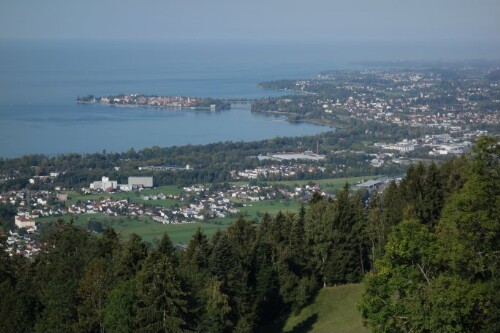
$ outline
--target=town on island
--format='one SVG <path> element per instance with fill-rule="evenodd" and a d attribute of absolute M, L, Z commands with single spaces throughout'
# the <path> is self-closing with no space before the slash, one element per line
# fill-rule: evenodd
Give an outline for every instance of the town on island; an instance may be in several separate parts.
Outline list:
<path fill-rule="evenodd" d="M 157 108 L 180 109 L 209 110 L 213 111 L 220 110 L 226 110 L 230 108 L 231 104 L 225 100 L 210 98 L 182 97 L 180 96 L 149 96 L 135 93 L 128 95 L 123 94 L 111 96 L 104 96 L 98 97 L 93 95 L 81 96 L 77 96 L 77 103 L 92 104 L 99 104 L 113 106 L 135 107 L 136 106 Z"/>

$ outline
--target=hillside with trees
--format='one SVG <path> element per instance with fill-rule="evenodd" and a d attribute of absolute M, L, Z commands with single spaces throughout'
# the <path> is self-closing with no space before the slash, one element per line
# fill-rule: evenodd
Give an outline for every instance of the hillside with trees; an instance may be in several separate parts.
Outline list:
<path fill-rule="evenodd" d="M 496 332 L 500 330 L 500 299 L 498 295 L 500 260 L 500 148 L 496 140 L 484 138 L 478 141 L 472 157 L 464 160 L 456 160 L 442 166 L 441 170 L 448 170 L 449 177 L 432 177 L 439 185 L 428 199 L 419 194 L 419 188 L 426 185 L 417 183 L 422 177 L 408 173 L 406 180 L 407 188 L 414 202 L 405 208 L 402 221 L 392 228 L 382 255 L 365 279 L 366 291 L 360 308 L 367 324 L 373 327 L 373 332 Z"/>
<path fill-rule="evenodd" d="M 496 139 L 486 137 L 479 140 L 471 154 L 449 160 L 440 165 L 412 165 L 400 183 L 391 182 L 381 195 L 374 191 L 368 201 L 346 184 L 333 200 L 317 195 L 296 213 L 264 214 L 259 224 L 253 223 L 240 216 L 224 231 L 219 231 L 210 240 L 200 229 L 194 234 L 186 248 L 178 249 L 166 234 L 151 248 L 136 234 L 123 242 L 114 230 L 108 228 L 99 236 L 68 223 L 56 223 L 42 234 L 42 252 L 32 261 L 0 250 L 0 332 L 259 332 L 262 327 L 278 323 L 307 306 L 322 288 L 336 285 L 364 282 L 365 290 L 360 308 L 365 322 L 376 332 L 491 332 L 499 330 L 500 300 L 498 296 L 500 255 L 500 147 Z"/>

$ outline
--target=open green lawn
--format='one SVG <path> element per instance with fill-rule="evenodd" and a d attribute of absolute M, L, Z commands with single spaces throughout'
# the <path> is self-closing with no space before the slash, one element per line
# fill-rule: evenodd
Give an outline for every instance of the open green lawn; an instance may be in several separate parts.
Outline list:
<path fill-rule="evenodd" d="M 362 325 L 362 318 L 355 304 L 360 301 L 363 290 L 363 284 L 351 284 L 325 288 L 321 289 L 315 300 L 312 304 L 305 308 L 297 315 L 291 315 L 286 322 L 284 327 L 283 332 L 290 332 L 329 333 L 367 333 L 371 331 Z"/>
<path fill-rule="evenodd" d="M 177 204 L 181 205 L 180 204 L 180 202 L 176 200 L 172 199 L 166 199 L 162 200 L 150 200 L 146 201 L 140 200 L 140 203 L 144 203 L 145 206 L 162 206 L 168 208 L 174 207 Z"/>
<path fill-rule="evenodd" d="M 36 220 L 43 222 L 54 221 L 61 219 L 68 222 L 72 217 L 75 225 L 86 227 L 90 220 L 96 220 L 102 223 L 104 227 L 112 227 L 126 240 L 131 233 L 135 233 L 142 237 L 144 241 L 153 243 L 155 239 L 159 238 L 166 231 L 174 243 L 179 244 L 187 244 L 199 226 L 209 238 L 218 230 L 224 230 L 232 219 L 221 219 L 217 221 L 219 223 L 194 223 L 174 225 L 165 225 L 154 221 L 148 217 L 131 218 L 127 217 L 111 217 L 100 214 L 86 214 L 84 215 L 72 216 L 68 215 L 60 217 L 41 218 Z"/>
<path fill-rule="evenodd" d="M 146 195 L 150 195 L 162 193 L 168 196 L 169 195 L 178 195 L 182 192 L 182 188 L 180 188 L 176 185 L 168 185 L 166 186 L 162 186 L 156 187 L 158 188 L 144 190 L 140 192 L 141 194 Z"/>
<path fill-rule="evenodd" d="M 218 230 L 222 230 L 228 227 L 224 224 L 200 223 L 196 223 L 173 225 L 164 225 L 151 220 L 149 221 L 133 221 L 129 223 L 113 225 L 115 229 L 123 238 L 127 238 L 131 233 L 135 233 L 141 236 L 145 241 L 153 243 L 155 239 L 159 239 L 163 233 L 167 232 L 172 241 L 177 244 L 187 244 L 199 226 L 209 238 Z"/>
<path fill-rule="evenodd" d="M 328 192 L 334 192 L 340 190 L 344 186 L 346 182 L 352 186 L 360 182 L 366 181 L 366 180 L 378 178 L 380 176 L 361 176 L 357 177 L 334 178 L 330 179 L 311 180 L 291 181 L 279 181 L 269 182 L 269 184 L 276 185 L 293 186 L 297 186 L 306 185 L 310 183 L 316 184 L 316 183 L 320 184 L 322 189 Z"/>
<path fill-rule="evenodd" d="M 297 213 L 302 205 L 296 201 L 279 200 L 267 200 L 265 201 L 253 202 L 245 203 L 246 207 L 238 207 L 238 208 L 244 216 L 248 220 L 260 219 L 265 212 L 266 212 L 273 216 L 277 214 L 279 211 Z"/>

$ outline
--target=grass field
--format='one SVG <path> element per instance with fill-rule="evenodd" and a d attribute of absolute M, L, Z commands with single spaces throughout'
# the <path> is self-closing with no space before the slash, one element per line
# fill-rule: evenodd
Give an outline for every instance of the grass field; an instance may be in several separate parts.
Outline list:
<path fill-rule="evenodd" d="M 378 178 L 380 176 L 360 176 L 358 177 L 335 178 L 331 179 L 312 180 L 294 181 L 280 181 L 270 182 L 268 184 L 289 186 L 304 185 L 311 183 L 317 184 L 316 183 L 320 184 L 322 189 L 328 192 L 334 192 L 340 190 L 345 185 L 346 181 L 351 187 L 357 183 L 362 182 L 366 180 Z"/>
<path fill-rule="evenodd" d="M 325 288 L 321 290 L 312 304 L 305 308 L 297 316 L 291 315 L 286 322 L 284 327 L 283 332 L 292 332 L 296 333 L 300 332 L 319 333 L 367 333 L 371 331 L 362 325 L 362 321 L 361 316 L 357 309 L 355 304 L 360 301 L 363 290 L 363 284 L 352 284 Z"/>
<path fill-rule="evenodd" d="M 72 217 L 74 225 L 86 227 L 90 220 L 96 220 L 102 223 L 103 227 L 112 227 L 120 234 L 123 239 L 128 239 L 130 234 L 135 233 L 139 235 L 146 242 L 154 243 L 155 239 L 160 238 L 163 233 L 167 232 L 172 241 L 177 244 L 187 244 L 199 226 L 209 238 L 218 230 L 224 230 L 233 219 L 221 219 L 217 221 L 219 223 L 196 223 L 173 225 L 166 225 L 158 223 L 147 217 L 132 218 L 119 216 L 120 217 L 111 217 L 100 214 L 87 214 L 83 215 L 72 216 L 68 215 L 60 217 L 41 218 L 36 220 L 43 223 L 60 219 L 68 223 Z"/>
<path fill-rule="evenodd" d="M 240 207 L 238 208 L 244 216 L 247 219 L 251 221 L 259 218 L 266 212 L 273 216 L 277 214 L 279 211 L 286 212 L 297 213 L 302 205 L 296 201 L 288 201 L 284 200 L 280 201 L 267 200 L 256 202 L 246 203 L 246 207 Z"/>

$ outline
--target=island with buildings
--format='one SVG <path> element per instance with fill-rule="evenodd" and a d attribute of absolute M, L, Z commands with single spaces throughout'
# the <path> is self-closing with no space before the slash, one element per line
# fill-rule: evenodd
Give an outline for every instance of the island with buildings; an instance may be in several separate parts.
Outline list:
<path fill-rule="evenodd" d="M 119 95 L 98 97 L 93 95 L 81 96 L 77 96 L 77 103 L 92 104 L 99 104 L 112 106 L 135 107 L 165 108 L 172 109 L 182 109 L 205 110 L 217 111 L 218 110 L 226 110 L 230 108 L 231 104 L 225 100 L 210 98 L 184 97 L 178 96 L 158 96 L 154 95 L 150 96 L 135 93 L 128 95 L 123 94 Z"/>

